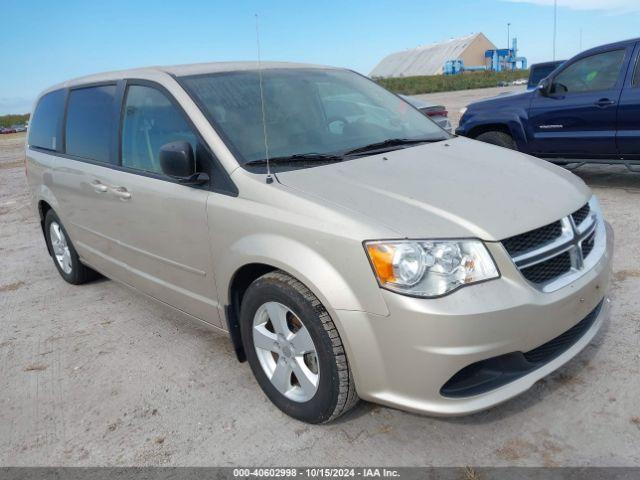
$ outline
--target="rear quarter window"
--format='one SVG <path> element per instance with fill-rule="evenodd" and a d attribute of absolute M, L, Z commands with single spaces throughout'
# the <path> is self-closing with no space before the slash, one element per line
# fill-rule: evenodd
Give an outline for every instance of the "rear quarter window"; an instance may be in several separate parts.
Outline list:
<path fill-rule="evenodd" d="M 65 135 L 65 150 L 67 154 L 103 163 L 110 163 L 115 156 L 110 154 L 114 130 L 114 101 L 116 90 L 116 85 L 102 85 L 104 86 L 88 87 L 75 89 L 70 92 L 67 108 Z"/>
<path fill-rule="evenodd" d="M 59 90 L 48 93 L 41 97 L 35 109 L 29 128 L 29 137 L 28 142 L 30 146 L 55 151 L 59 150 L 60 146 L 60 138 L 61 125 L 64 107 L 65 90 Z"/>

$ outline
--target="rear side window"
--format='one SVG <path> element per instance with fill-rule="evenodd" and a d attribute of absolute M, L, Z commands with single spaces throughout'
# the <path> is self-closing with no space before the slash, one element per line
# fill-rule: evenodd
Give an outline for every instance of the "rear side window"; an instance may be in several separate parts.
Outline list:
<path fill-rule="evenodd" d="M 620 75 L 624 63 L 625 51 L 626 50 L 622 49 L 594 55 L 581 59 L 570 65 L 555 77 L 553 85 L 553 93 L 584 92 L 607 90 L 614 88 Z"/>
<path fill-rule="evenodd" d="M 65 134 L 65 141 L 66 153 L 72 155 L 104 163 L 110 163 L 115 156 L 111 155 L 111 149 L 113 134 L 114 100 L 116 89 L 116 85 L 108 85 L 71 90 L 69 96 L 67 110 Z"/>
<path fill-rule="evenodd" d="M 65 94 L 64 90 L 59 90 L 47 94 L 42 97 L 37 105 L 30 123 L 29 130 L 29 145 L 31 146 L 56 151 L 60 146 L 60 129 L 63 112 Z"/>

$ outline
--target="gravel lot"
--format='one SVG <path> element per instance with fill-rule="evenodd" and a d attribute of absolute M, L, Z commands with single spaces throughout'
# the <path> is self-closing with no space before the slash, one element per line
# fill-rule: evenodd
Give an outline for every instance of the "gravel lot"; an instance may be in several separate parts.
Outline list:
<path fill-rule="evenodd" d="M 441 92 L 429 94 L 417 95 L 415 97 L 440 105 L 445 105 L 448 110 L 450 119 L 455 129 L 459 122 L 461 116 L 460 109 L 479 99 L 523 90 L 524 86 L 510 86 L 503 87 L 447 92 Z"/>
<path fill-rule="evenodd" d="M 578 357 L 520 397 L 486 412 L 456 419 L 427 418 L 365 403 L 343 419 L 329 426 L 309 426 L 283 416 L 261 393 L 246 364 L 237 364 L 227 339 L 106 279 L 79 288 L 62 282 L 47 254 L 39 226 L 28 203 L 23 164 L 23 135 L 0 135 L 0 465 L 36 465 L 399 465 L 640 466 L 640 313 L 640 177 L 616 167 L 589 167 L 576 172 L 596 191 L 616 235 L 611 321 Z M 452 113 L 473 99 L 505 89 L 436 94 L 425 97 L 446 104 Z"/>

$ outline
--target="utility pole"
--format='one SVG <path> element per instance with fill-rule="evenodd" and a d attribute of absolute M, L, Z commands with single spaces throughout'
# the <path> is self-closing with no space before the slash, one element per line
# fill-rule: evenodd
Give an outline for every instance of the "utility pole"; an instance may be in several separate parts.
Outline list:
<path fill-rule="evenodd" d="M 554 0 L 554 12 L 553 33 L 553 59 L 555 62 L 556 58 L 556 43 L 557 21 L 557 0 Z"/>
<path fill-rule="evenodd" d="M 579 33 L 579 52 L 582 52 L 582 35 L 583 31 L 582 28 L 580 28 Z"/>

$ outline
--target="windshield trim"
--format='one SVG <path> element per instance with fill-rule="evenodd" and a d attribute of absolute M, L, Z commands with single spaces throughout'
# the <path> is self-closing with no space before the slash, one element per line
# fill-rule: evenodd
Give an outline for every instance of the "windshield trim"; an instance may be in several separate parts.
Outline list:
<path fill-rule="evenodd" d="M 187 94 L 197 107 L 234 157 L 238 166 L 251 173 L 266 173 L 266 166 L 248 165 L 248 161 L 209 112 L 199 97 L 188 85 L 187 80 L 205 77 L 216 77 L 233 75 L 242 72 L 259 72 L 257 67 L 253 69 L 232 70 L 226 71 L 183 75 L 169 74 Z M 280 67 L 263 69 L 271 71 L 287 71 L 291 70 L 302 71 L 344 71 L 352 73 L 378 85 L 390 94 L 405 102 L 408 106 L 426 118 L 442 132 L 443 138 L 434 141 L 433 143 L 448 140 L 456 136 L 445 130 L 429 117 L 425 115 L 416 107 L 396 93 L 390 91 L 378 84 L 370 78 L 352 69 L 326 66 L 319 67 L 309 66 L 303 67 Z M 270 165 L 272 170 L 281 171 L 327 165 L 327 162 L 316 162 L 311 161 L 285 165 L 284 164 Z M 342 161 L 349 161 L 381 153 L 376 151 L 369 154 L 346 156 Z M 424 144 L 420 143 L 394 148 L 392 150 L 417 147 Z M 264 170 L 264 172 L 256 172 L 256 170 Z"/>

